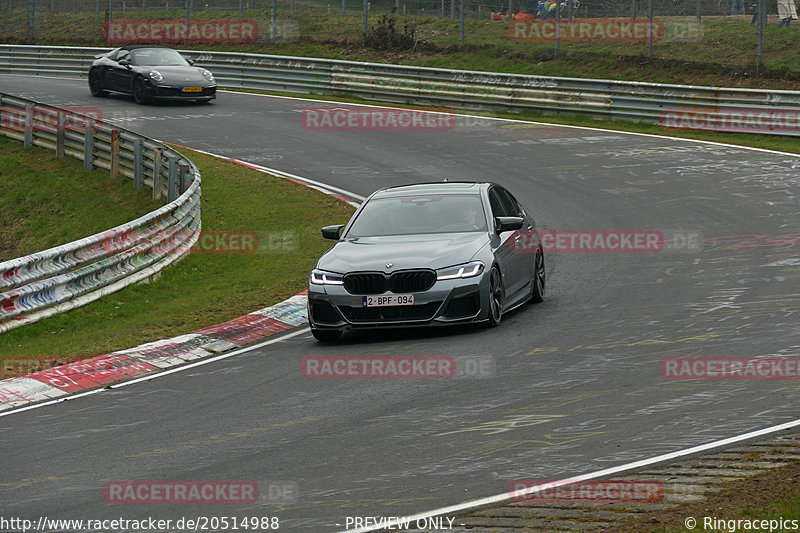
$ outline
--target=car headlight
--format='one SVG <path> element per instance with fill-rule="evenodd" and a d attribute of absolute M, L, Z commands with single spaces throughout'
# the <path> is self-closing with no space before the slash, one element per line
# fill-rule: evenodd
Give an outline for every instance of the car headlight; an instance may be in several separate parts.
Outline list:
<path fill-rule="evenodd" d="M 341 274 L 316 269 L 312 269 L 310 276 L 310 283 L 318 285 L 343 285 L 343 275 Z"/>
<path fill-rule="evenodd" d="M 202 68 L 201 72 L 203 76 L 207 81 L 212 82 L 216 79 L 214 77 L 213 75 L 210 71 L 203 69 Z"/>
<path fill-rule="evenodd" d="M 149 72 L 149 76 L 153 81 L 158 82 L 160 82 L 164 80 L 164 76 L 158 71 L 156 70 L 152 70 Z"/>
<path fill-rule="evenodd" d="M 437 280 L 443 280 L 465 278 L 473 277 L 482 273 L 485 267 L 483 262 L 479 261 L 475 261 L 467 263 L 439 269 L 436 271 L 437 275 Z"/>

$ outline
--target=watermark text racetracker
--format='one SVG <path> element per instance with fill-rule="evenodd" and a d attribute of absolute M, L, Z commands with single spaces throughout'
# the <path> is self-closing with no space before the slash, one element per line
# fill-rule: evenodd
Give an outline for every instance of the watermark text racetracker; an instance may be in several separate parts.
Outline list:
<path fill-rule="evenodd" d="M 540 245 L 544 253 L 656 253 L 670 251 L 696 252 L 703 250 L 703 237 L 700 231 L 633 229 L 539 229 L 517 231 L 512 240 L 512 250 L 521 253 L 534 253 Z"/>
<path fill-rule="evenodd" d="M 459 357 L 445 356 L 306 356 L 301 361 L 301 372 L 304 378 L 314 379 L 434 379 L 488 378 L 496 376 L 496 362 L 493 357 L 481 356 L 463 356 Z"/>
<path fill-rule="evenodd" d="M 265 530 L 275 530 L 280 528 L 280 518 L 273 516 L 253 516 L 249 517 L 231 516 L 196 516 L 189 518 L 183 517 L 175 519 L 158 519 L 151 517 L 136 519 L 117 518 L 113 519 L 52 519 L 44 516 L 33 519 L 0 516 L 0 531 L 10 531 L 24 533 L 31 531 L 45 532 L 60 531 L 157 532 L 168 530 L 191 531 L 248 530 L 252 531 Z"/>
<path fill-rule="evenodd" d="M 376 108 L 359 107 L 349 108 L 322 108 L 302 109 L 301 114 L 301 124 L 303 129 L 311 131 L 450 131 L 456 126 L 456 115 L 449 113 L 414 110 L 410 109 Z"/>
<path fill-rule="evenodd" d="M 76 107 L 72 106 L 59 109 L 35 107 L 2 107 L 0 115 L 0 129 L 8 130 L 41 132 L 76 131 L 98 131 L 103 118 L 103 112 L 98 107 Z"/>
<path fill-rule="evenodd" d="M 257 41 L 259 36 L 259 29 L 257 21 L 229 19 L 217 20 L 189 20 L 187 25 L 185 20 L 143 20 L 114 20 L 106 23 L 104 30 L 106 39 L 109 43 L 120 44 L 149 43 L 253 43 Z"/>
<path fill-rule="evenodd" d="M 661 481 L 653 479 L 607 479 L 589 480 L 567 484 L 558 484 L 553 480 L 522 479 L 511 482 L 509 489 L 512 502 L 543 503 L 574 502 L 600 502 L 604 503 L 623 502 L 639 502 L 653 503 L 662 501 L 664 497 L 664 487 Z"/>
<path fill-rule="evenodd" d="M 660 370 L 662 378 L 668 380 L 795 380 L 800 379 L 800 357 L 784 356 L 765 356 L 751 357 L 745 356 L 727 357 L 679 356 L 663 358 L 660 363 Z"/>
<path fill-rule="evenodd" d="M 509 25 L 509 36 L 511 40 L 540 42 L 547 41 L 580 42 L 617 42 L 622 43 L 655 41 L 696 42 L 702 39 L 702 27 L 694 22 L 670 21 L 655 18 L 650 21 L 646 19 L 614 18 L 588 18 L 570 20 L 566 19 L 557 21 L 553 19 L 513 21 Z"/>
<path fill-rule="evenodd" d="M 775 107 L 771 108 L 757 108 L 672 108 L 662 110 L 659 119 L 660 126 L 667 129 L 680 129 L 734 132 L 767 133 L 796 134 L 800 131 L 800 108 Z"/>

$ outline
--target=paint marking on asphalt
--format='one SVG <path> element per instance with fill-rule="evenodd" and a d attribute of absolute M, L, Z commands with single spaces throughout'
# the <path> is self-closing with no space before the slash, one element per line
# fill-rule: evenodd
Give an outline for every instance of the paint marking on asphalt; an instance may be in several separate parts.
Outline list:
<path fill-rule="evenodd" d="M 282 336 L 259 343 L 185 365 L 120 383 L 60 398 L 15 409 L 0 413 L 0 418 L 30 410 L 71 400 L 101 392 L 107 389 L 115 389 L 145 381 L 149 381 L 154 379 L 214 362 L 247 352 L 294 337 L 309 331 L 309 327 L 304 327 Z"/>
<path fill-rule="evenodd" d="M 394 518 L 379 526 L 364 527 L 355 529 L 344 530 L 338 533 L 364 533 L 394 528 L 401 524 L 443 515 L 458 513 L 475 508 L 510 500 L 513 497 L 521 497 L 545 490 L 589 480 L 596 479 L 637 469 L 707 451 L 767 435 L 780 431 L 800 427 L 800 419 L 712 442 L 605 469 L 593 472 L 527 487 L 511 493 L 507 491 L 503 493 L 425 512 L 401 518 Z"/>

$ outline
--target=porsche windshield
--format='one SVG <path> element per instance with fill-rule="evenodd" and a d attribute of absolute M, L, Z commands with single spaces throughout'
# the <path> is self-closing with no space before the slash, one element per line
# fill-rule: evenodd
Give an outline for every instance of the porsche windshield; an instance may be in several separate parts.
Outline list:
<path fill-rule="evenodd" d="M 480 196 L 474 195 L 419 195 L 403 197 L 381 198 L 371 200 L 363 209 L 344 238 L 460 232 L 486 231 L 486 223 L 484 211 Z"/>
<path fill-rule="evenodd" d="M 132 50 L 133 62 L 136 66 L 190 66 L 186 60 L 175 50 L 164 48 L 144 48 Z"/>

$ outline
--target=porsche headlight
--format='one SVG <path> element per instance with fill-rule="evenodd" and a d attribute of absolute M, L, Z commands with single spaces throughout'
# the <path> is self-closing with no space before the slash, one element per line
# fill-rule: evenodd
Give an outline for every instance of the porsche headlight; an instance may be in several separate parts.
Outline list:
<path fill-rule="evenodd" d="M 158 82 L 160 82 L 164 80 L 164 76 L 158 71 L 156 70 L 152 70 L 149 72 L 149 76 L 153 81 Z"/>
<path fill-rule="evenodd" d="M 202 69 L 201 72 L 203 76 L 207 81 L 212 82 L 215 80 L 213 74 L 209 71 L 205 69 Z"/>
<path fill-rule="evenodd" d="M 465 278 L 473 277 L 482 273 L 484 269 L 484 263 L 480 261 L 471 262 L 444 268 L 436 270 L 438 280 L 443 280 Z"/>
<path fill-rule="evenodd" d="M 310 283 L 318 285 L 343 285 L 343 275 L 341 274 L 316 269 L 312 269 L 310 276 Z"/>

